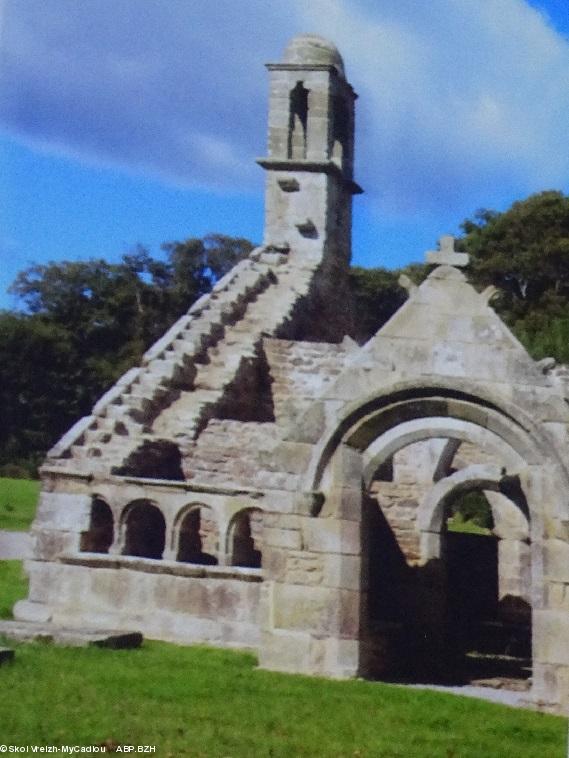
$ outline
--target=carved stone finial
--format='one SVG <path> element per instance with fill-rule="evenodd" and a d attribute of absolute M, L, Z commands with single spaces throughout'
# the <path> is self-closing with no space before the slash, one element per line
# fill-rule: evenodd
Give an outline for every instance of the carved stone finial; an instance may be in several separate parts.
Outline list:
<path fill-rule="evenodd" d="M 426 254 L 426 262 L 430 264 L 445 265 L 456 267 L 462 267 L 467 266 L 469 262 L 469 254 L 456 252 L 454 248 L 455 238 L 450 235 L 442 235 L 439 241 L 439 250 L 435 251 L 428 251 Z"/>

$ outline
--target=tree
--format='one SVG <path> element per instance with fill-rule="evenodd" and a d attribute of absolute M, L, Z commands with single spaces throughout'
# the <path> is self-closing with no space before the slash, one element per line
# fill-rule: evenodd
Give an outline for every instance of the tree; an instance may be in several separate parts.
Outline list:
<path fill-rule="evenodd" d="M 494 284 L 500 291 L 492 304 L 536 358 L 551 355 L 561 361 L 569 361 L 569 197 L 558 191 L 546 191 L 515 203 L 505 213 L 483 210 L 475 214 L 474 220 L 468 219 L 462 225 L 465 235 L 460 244 L 471 256 L 470 277 L 481 286 Z"/>
<path fill-rule="evenodd" d="M 2 423 L 0 427 L 0 465 L 13 464 L 20 466 L 32 473 L 44 453 L 51 445 L 81 413 L 77 393 L 69 390 L 77 383 L 78 370 L 67 330 L 44 322 L 36 317 L 0 312 L 0 406 L 2 410 Z"/>
<path fill-rule="evenodd" d="M 374 335 L 401 306 L 407 298 L 407 291 L 399 282 L 401 275 L 405 275 L 414 283 L 419 284 L 425 277 L 429 268 L 424 264 L 415 263 L 401 269 L 390 270 L 379 267 L 368 269 L 353 267 L 350 272 L 349 285 L 353 303 L 354 325 L 352 336 L 360 345 Z"/>
<path fill-rule="evenodd" d="M 142 245 L 137 247 L 115 264 L 99 259 L 34 265 L 19 274 L 11 288 L 25 306 L 26 313 L 4 313 L 0 315 L 1 404 L 4 411 L 4 427 L 0 435 L 0 464 L 15 461 L 37 463 L 45 452 L 76 419 L 88 413 L 96 399 L 126 370 L 139 362 L 144 351 L 199 297 L 204 294 L 239 260 L 247 255 L 253 247 L 249 241 L 210 234 L 202 240 L 194 239 L 164 244 L 164 259 L 154 259 Z"/>

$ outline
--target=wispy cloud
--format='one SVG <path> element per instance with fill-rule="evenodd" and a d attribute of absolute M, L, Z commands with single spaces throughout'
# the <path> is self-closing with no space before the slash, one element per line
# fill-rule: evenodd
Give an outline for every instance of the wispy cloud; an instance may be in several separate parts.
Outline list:
<path fill-rule="evenodd" d="M 153 172 L 185 184 L 236 191 L 255 185 L 254 157 L 264 151 L 267 96 L 262 62 L 277 59 L 289 36 L 300 31 L 318 32 L 336 41 L 344 56 L 349 77 L 359 92 L 358 131 L 359 179 L 386 213 L 402 216 L 490 204 L 505 193 L 521 194 L 546 187 L 566 185 L 569 178 L 569 151 L 566 145 L 566 125 L 569 121 L 569 44 L 524 0 L 431 0 L 426 4 L 409 0 L 217 0 L 209 4 L 198 0 L 81 0 L 59 0 L 56 7 L 41 0 L 6 0 L 0 55 L 0 109 L 3 126 L 23 138 L 95 160 Z"/>
<path fill-rule="evenodd" d="M 506 190 L 522 193 L 550 186 L 566 185 L 569 179 L 569 153 L 566 140 L 566 124 L 569 117 L 569 44 L 549 26 L 543 16 L 522 0 L 499 0 L 477 3 L 467 0 L 431 0 L 427 3 L 386 0 L 380 3 L 358 4 L 344 0 L 316 0 L 301 5 L 308 25 L 319 22 L 322 33 L 335 36 L 361 92 L 359 153 L 365 155 L 361 170 L 362 181 L 380 196 L 384 208 L 393 210 L 434 209 L 492 198 Z"/>

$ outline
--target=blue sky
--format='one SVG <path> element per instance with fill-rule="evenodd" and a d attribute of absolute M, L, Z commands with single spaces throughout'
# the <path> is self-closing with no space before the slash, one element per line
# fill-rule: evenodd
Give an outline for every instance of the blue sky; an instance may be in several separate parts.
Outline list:
<path fill-rule="evenodd" d="M 267 93 L 265 62 L 278 60 L 290 36 L 302 32 L 318 33 L 334 41 L 343 53 L 348 77 L 358 93 L 356 178 L 367 192 L 355 200 L 353 262 L 362 265 L 396 266 L 421 258 L 441 234 L 458 232 L 460 222 L 480 207 L 503 209 L 529 193 L 551 188 L 569 191 L 569 2 L 563 0 L 210 0 L 2 0 L 0 16 L 0 307 L 11 307 L 15 301 L 4 292 L 17 273 L 32 262 L 97 257 L 115 260 L 139 242 L 158 252 L 160 242 L 219 232 L 261 240 L 263 215 L 263 172 L 253 161 L 265 152 Z"/>

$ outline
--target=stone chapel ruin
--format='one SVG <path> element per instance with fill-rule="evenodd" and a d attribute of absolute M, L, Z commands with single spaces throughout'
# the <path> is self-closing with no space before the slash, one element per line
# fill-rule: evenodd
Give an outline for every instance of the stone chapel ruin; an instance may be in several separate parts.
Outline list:
<path fill-rule="evenodd" d="M 534 362 L 488 304 L 491 292 L 477 293 L 462 271 L 468 256 L 454 252 L 452 238 L 442 238 L 440 251 L 429 254 L 432 272 L 377 334 L 361 347 L 348 338 L 347 278 L 350 260 L 352 195 L 361 192 L 353 177 L 355 93 L 346 79 L 342 57 L 331 43 L 307 34 L 292 39 L 281 62 L 268 65 L 270 80 L 268 155 L 258 161 L 266 173 L 265 241 L 200 300 L 145 354 L 141 366 L 128 371 L 52 449 L 42 470 L 43 488 L 34 527 L 35 555 L 27 564 L 30 581 L 29 597 L 15 606 L 16 619 L 66 626 L 140 630 L 149 637 L 184 643 L 201 642 L 254 649 L 263 668 L 328 676 L 426 680 L 451 674 L 475 649 L 497 668 L 516 662 L 532 681 L 527 700 L 547 709 L 569 711 L 569 386 L 561 370 Z M 467 492 L 484 492 L 493 518 L 493 537 L 453 534 L 446 529 L 450 505 Z"/>

